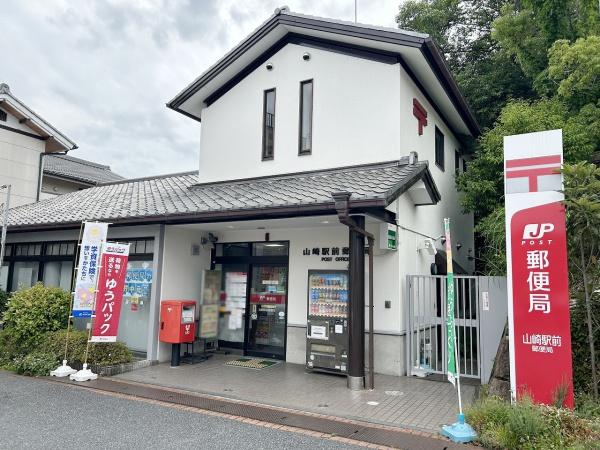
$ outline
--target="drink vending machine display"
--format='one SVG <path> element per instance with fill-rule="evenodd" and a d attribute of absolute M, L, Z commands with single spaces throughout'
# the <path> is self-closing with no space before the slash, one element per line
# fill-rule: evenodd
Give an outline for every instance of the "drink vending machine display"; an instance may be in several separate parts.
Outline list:
<path fill-rule="evenodd" d="M 311 370 L 318 370 L 345 374 L 347 370 L 348 350 L 348 272 L 343 270 L 309 270 L 308 275 L 307 341 L 307 368 Z"/>

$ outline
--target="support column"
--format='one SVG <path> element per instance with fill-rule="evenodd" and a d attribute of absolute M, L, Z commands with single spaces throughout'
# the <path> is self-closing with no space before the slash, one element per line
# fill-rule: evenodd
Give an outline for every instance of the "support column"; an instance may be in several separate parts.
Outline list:
<path fill-rule="evenodd" d="M 349 310 L 348 320 L 349 340 L 348 381 L 348 388 L 355 390 L 364 389 L 365 383 L 364 358 L 365 336 L 364 338 L 365 322 L 365 256 L 364 252 L 365 244 L 365 239 L 362 234 L 350 228 L 349 235 Z M 361 229 L 365 228 L 365 216 L 351 216 L 357 227 Z"/>

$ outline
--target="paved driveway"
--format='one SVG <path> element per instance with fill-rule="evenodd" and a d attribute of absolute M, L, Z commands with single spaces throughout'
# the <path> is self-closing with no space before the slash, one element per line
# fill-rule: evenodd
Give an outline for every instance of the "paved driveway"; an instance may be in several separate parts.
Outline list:
<path fill-rule="evenodd" d="M 287 448 L 312 449 L 345 449 L 358 448 L 301 434 L 276 430 L 203 414 L 135 400 L 100 394 L 78 388 L 37 379 L 21 377 L 0 370 L 0 449 L 40 449 L 54 448 L 77 449 L 83 448 L 116 449 L 155 449 L 178 448 L 227 449 L 278 449 Z"/>

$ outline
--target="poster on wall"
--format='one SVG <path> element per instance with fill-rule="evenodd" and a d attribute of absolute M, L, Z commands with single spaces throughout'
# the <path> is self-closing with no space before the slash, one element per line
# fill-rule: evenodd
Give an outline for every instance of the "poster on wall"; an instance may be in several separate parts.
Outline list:
<path fill-rule="evenodd" d="M 98 288 L 95 318 L 93 322 L 91 342 L 116 342 L 125 283 L 129 250 L 129 244 L 105 243 L 98 283 Z"/>
<path fill-rule="evenodd" d="M 129 307 L 132 312 L 137 312 L 151 296 L 152 282 L 153 271 L 151 267 L 144 267 L 138 268 L 130 267 L 127 271 L 125 281 L 125 287 L 124 292 L 125 302 Z"/>
<path fill-rule="evenodd" d="M 96 222 L 85 222 L 83 234 L 80 245 L 78 267 L 77 271 L 73 304 L 73 317 L 83 317 L 87 318 L 91 317 L 94 307 L 96 284 L 98 272 L 97 271 L 102 243 L 106 240 L 108 224 Z"/>
<path fill-rule="evenodd" d="M 221 294 L 221 286 L 222 272 L 215 270 L 204 270 L 203 275 L 202 294 L 200 312 L 200 325 L 199 338 L 206 339 L 216 338 L 218 334 L 219 308 L 219 301 Z"/>
<path fill-rule="evenodd" d="M 565 406 L 573 407 L 572 359 L 571 348 L 565 214 L 562 190 L 562 130 L 549 131 L 504 137 L 504 144 L 508 308 L 509 314 L 511 389 L 514 400 L 528 396 L 538 403 L 552 404 L 557 390 L 566 387 L 567 391 Z"/>

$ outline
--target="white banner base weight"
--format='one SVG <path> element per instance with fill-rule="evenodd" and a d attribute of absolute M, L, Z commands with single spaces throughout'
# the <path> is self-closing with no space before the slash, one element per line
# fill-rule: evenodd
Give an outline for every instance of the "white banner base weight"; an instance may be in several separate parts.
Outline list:
<path fill-rule="evenodd" d="M 50 376 L 59 377 L 64 377 L 69 376 L 76 373 L 77 371 L 69 366 L 67 364 L 67 360 L 63 360 L 62 365 L 61 365 L 56 369 L 50 372 Z"/>
<path fill-rule="evenodd" d="M 432 374 L 432 372 L 427 368 L 419 366 L 414 366 L 411 371 L 412 375 L 417 377 L 424 378 Z"/>
<path fill-rule="evenodd" d="M 95 380 L 98 378 L 98 375 L 93 373 L 90 369 L 87 368 L 87 364 L 83 364 L 83 369 L 75 373 L 70 375 L 70 380 L 79 382 Z"/>

